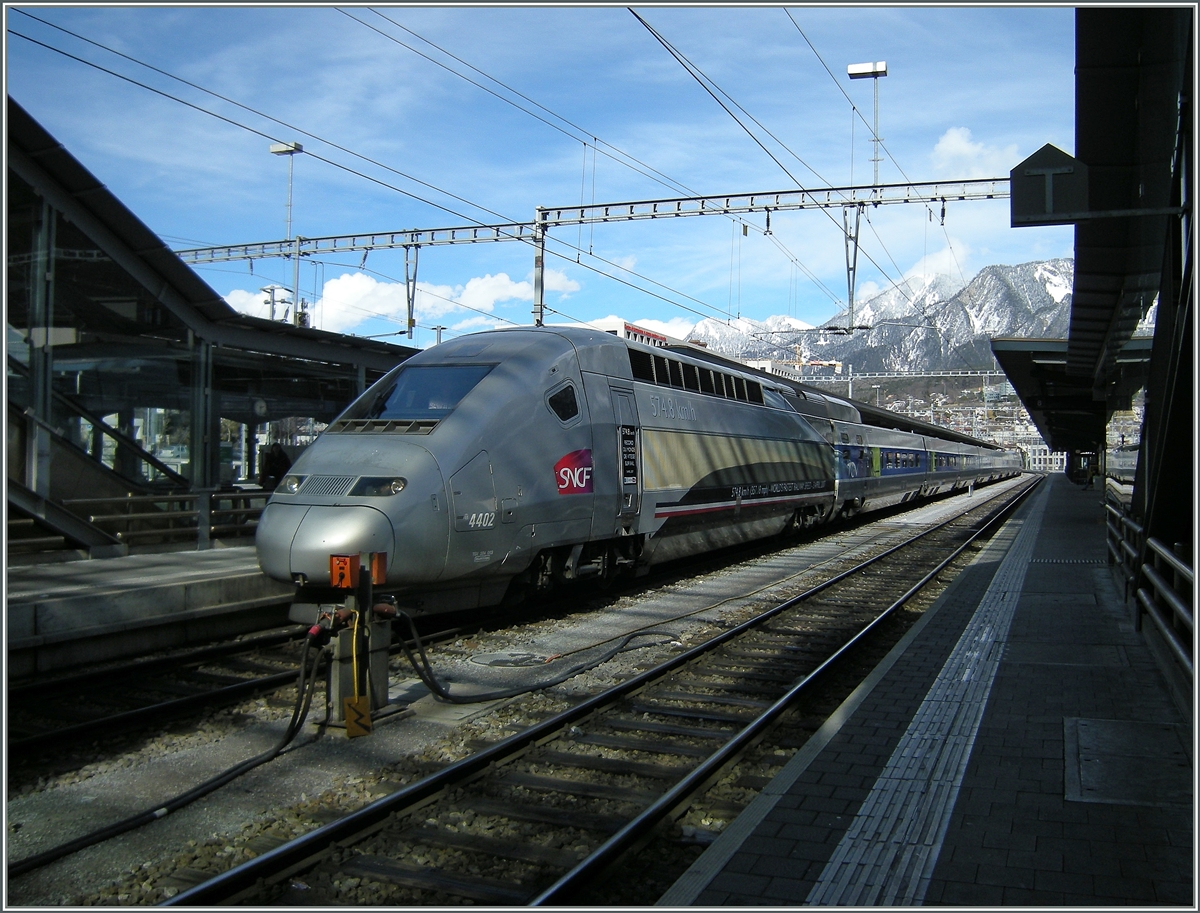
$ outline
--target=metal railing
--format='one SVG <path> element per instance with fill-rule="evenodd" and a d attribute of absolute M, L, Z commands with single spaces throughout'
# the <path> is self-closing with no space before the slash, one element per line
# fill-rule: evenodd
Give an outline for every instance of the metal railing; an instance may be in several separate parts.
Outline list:
<path fill-rule="evenodd" d="M 127 544 L 196 540 L 198 548 L 207 548 L 213 539 L 253 537 L 262 511 L 271 492 L 263 490 L 237 491 L 204 489 L 187 493 L 106 498 L 64 500 L 63 506 Z"/>
<path fill-rule="evenodd" d="M 1118 565 L 1124 585 L 1124 598 L 1128 600 L 1131 588 L 1134 584 L 1137 576 L 1144 532 L 1143 526 L 1134 521 L 1110 490 L 1105 506 L 1107 531 L 1106 538 L 1110 565 Z"/>
<path fill-rule="evenodd" d="M 1186 672 L 1189 679 L 1194 679 L 1193 641 L 1194 637 L 1193 603 L 1194 599 L 1194 570 L 1180 557 L 1183 547 L 1179 544 L 1173 549 L 1153 537 L 1146 538 L 1144 527 L 1131 517 L 1122 503 L 1110 493 L 1106 504 L 1107 546 L 1110 565 L 1117 566 L 1124 585 L 1124 598 L 1127 603 L 1132 594 L 1136 597 L 1133 615 L 1134 630 L 1142 631 L 1143 617 L 1149 617 L 1170 651 Z"/>
<path fill-rule="evenodd" d="M 1142 581 L 1148 585 L 1139 587 L 1136 594 L 1140 609 L 1137 614 L 1139 630 L 1142 609 L 1156 626 L 1171 651 L 1187 672 L 1189 679 L 1194 679 L 1193 641 L 1194 625 L 1192 608 L 1194 591 L 1193 569 L 1163 543 L 1152 537 L 1146 541 L 1146 562 L 1141 566 Z"/>

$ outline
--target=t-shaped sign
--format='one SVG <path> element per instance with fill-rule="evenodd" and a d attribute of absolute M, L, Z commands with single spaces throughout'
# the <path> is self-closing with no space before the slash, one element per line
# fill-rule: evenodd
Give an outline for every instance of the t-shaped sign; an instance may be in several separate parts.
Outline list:
<path fill-rule="evenodd" d="M 1016 166 L 1010 173 L 1010 210 L 1012 226 L 1033 225 L 1071 224 L 1088 211 L 1088 174 L 1086 165 L 1048 143 L 1031 156 Z"/>

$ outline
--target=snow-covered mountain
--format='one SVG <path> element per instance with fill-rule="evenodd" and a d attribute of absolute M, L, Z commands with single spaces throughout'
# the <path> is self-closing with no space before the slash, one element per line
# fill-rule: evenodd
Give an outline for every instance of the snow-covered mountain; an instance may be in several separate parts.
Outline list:
<path fill-rule="evenodd" d="M 1067 337 L 1073 279 L 1073 259 L 1058 259 L 1017 265 L 985 267 L 965 287 L 944 275 L 924 281 L 917 277 L 855 305 L 854 324 L 871 328 L 846 334 L 847 316 L 845 310 L 816 329 L 790 317 L 775 316 L 760 322 L 743 318 L 727 323 L 711 319 L 699 321 L 688 336 L 719 352 L 745 359 L 799 359 L 803 361 L 836 361 L 852 365 L 855 372 L 983 369 L 993 366 L 989 340 L 997 336 L 1059 338 Z"/>

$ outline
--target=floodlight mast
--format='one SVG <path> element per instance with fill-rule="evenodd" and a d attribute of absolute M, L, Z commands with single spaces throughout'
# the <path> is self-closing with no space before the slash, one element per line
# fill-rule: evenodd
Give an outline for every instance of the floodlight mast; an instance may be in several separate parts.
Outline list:
<path fill-rule="evenodd" d="M 874 147 L 873 159 L 874 167 L 874 186 L 879 186 L 879 145 L 880 141 L 878 120 L 879 108 L 879 93 L 878 84 L 879 78 L 888 76 L 886 61 L 880 61 L 848 65 L 847 72 L 850 79 L 872 78 L 874 85 L 874 121 L 872 142 Z"/>
<path fill-rule="evenodd" d="M 303 146 L 298 142 L 272 143 L 268 150 L 275 155 L 287 155 L 289 164 L 288 179 L 288 190 L 286 224 L 287 228 L 287 241 L 292 241 L 293 183 L 294 156 L 298 153 L 303 152 Z M 299 239 L 296 239 L 295 248 L 293 255 L 293 282 L 292 321 L 294 325 L 301 325 L 299 287 Z"/>
<path fill-rule="evenodd" d="M 873 195 L 878 196 L 879 181 L 880 143 L 878 118 L 879 112 L 879 78 L 888 76 L 886 61 L 850 64 L 846 69 L 850 79 L 872 78 L 874 93 L 874 120 L 872 140 L 873 146 L 873 187 L 875 191 Z M 856 280 L 860 220 L 864 205 L 860 203 L 856 207 L 853 230 L 851 234 L 848 211 L 848 207 L 844 207 L 843 218 L 846 240 L 848 299 L 847 330 L 851 333 L 855 327 L 854 320 L 854 299 Z"/>

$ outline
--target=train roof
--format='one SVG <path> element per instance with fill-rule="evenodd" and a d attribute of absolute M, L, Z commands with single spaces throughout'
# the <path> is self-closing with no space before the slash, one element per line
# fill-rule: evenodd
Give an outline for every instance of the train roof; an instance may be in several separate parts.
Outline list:
<path fill-rule="evenodd" d="M 1001 447 L 943 427 L 862 402 L 828 393 L 815 387 L 745 365 L 733 359 L 692 344 L 666 345 L 669 350 L 727 366 L 765 378 L 794 390 L 810 400 L 824 399 L 828 404 L 849 409 L 857 413 L 858 418 L 844 418 L 831 412 L 829 417 L 838 420 L 859 421 L 863 424 L 933 437 L 949 441 L 1001 451 Z"/>
<path fill-rule="evenodd" d="M 799 412 L 840 421 L 858 422 L 876 427 L 923 435 L 949 441 L 1001 451 L 1001 447 L 949 429 L 906 416 L 862 402 L 831 394 L 818 388 L 758 369 L 700 346 L 684 343 L 671 343 L 651 346 L 634 339 L 623 338 L 610 331 L 589 327 L 555 325 L 541 329 L 533 327 L 509 327 L 492 329 L 455 338 L 474 348 L 477 344 L 482 352 L 484 337 L 494 334 L 533 333 L 548 332 L 564 337 L 576 345 L 630 348 L 658 354 L 666 353 L 716 365 L 725 370 L 752 377 L 786 393 L 790 391 L 801 402 L 797 408 Z"/>

